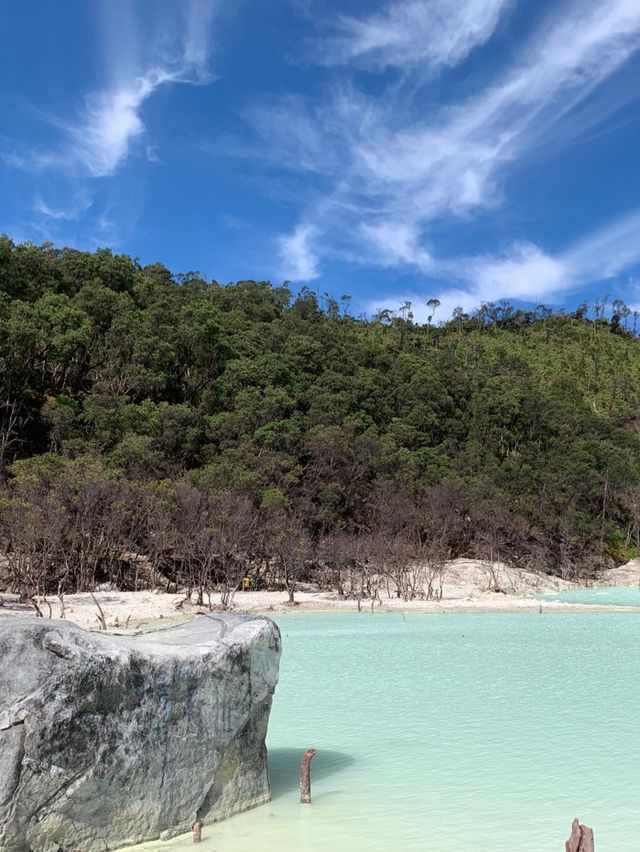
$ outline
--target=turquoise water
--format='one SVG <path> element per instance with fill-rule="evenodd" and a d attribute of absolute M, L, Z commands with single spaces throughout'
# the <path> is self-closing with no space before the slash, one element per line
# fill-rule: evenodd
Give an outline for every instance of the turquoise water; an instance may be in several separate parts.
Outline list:
<path fill-rule="evenodd" d="M 464 614 L 305 613 L 278 618 L 284 639 L 281 677 L 273 705 L 269 737 L 273 803 L 204 830 L 203 852 L 328 852 L 393 852 L 407 850 L 438 852 L 554 852 L 563 848 L 575 815 L 594 827 L 597 852 L 621 852 L 640 831 L 640 616 L 614 613 Z M 320 751 L 312 763 L 312 806 L 298 804 L 298 764 L 303 751 L 312 745 Z M 151 848 L 193 849 L 188 839 Z"/>
<path fill-rule="evenodd" d="M 601 587 L 583 588 L 542 595 L 542 599 L 573 603 L 627 606 L 640 606 L 640 586 L 619 586 L 617 587 Z"/>

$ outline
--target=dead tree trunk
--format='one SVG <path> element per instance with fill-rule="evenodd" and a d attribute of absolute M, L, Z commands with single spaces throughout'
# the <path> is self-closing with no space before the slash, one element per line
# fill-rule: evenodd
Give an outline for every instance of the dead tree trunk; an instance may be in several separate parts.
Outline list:
<path fill-rule="evenodd" d="M 580 824 L 577 818 L 572 823 L 571 837 L 566 841 L 565 848 L 565 852 L 594 852 L 594 840 L 593 829 L 587 826 Z"/>
<path fill-rule="evenodd" d="M 317 750 L 310 747 L 305 753 L 302 759 L 300 767 L 300 802 L 307 804 L 311 803 L 310 763 L 317 752 Z"/>

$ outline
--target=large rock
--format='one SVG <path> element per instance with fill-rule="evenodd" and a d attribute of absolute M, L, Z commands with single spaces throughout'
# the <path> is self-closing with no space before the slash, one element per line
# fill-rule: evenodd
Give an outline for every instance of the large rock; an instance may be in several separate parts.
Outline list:
<path fill-rule="evenodd" d="M 146 840 L 170 837 L 189 830 L 198 817 L 205 825 L 270 800 L 265 742 L 269 711 L 278 671 L 280 639 L 277 627 L 266 618 L 212 613 L 185 624 L 132 636 L 90 633 L 67 622 L 9 618 L 0 620 L 0 850 L 43 852 L 109 850 Z"/>

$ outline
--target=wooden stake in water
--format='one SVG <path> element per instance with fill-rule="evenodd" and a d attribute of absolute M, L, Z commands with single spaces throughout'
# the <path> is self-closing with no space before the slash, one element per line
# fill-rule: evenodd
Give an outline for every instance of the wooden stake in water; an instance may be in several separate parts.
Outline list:
<path fill-rule="evenodd" d="M 193 825 L 193 843 L 196 844 L 201 842 L 202 838 L 202 822 L 198 819 Z"/>
<path fill-rule="evenodd" d="M 307 804 L 311 803 L 310 765 L 312 758 L 316 755 L 317 750 L 310 747 L 303 756 L 300 767 L 300 802 Z"/>
<path fill-rule="evenodd" d="M 566 852 L 594 852 L 594 838 L 593 829 L 587 826 L 580 824 L 577 818 L 572 823 L 571 837 L 566 841 L 565 848 Z"/>

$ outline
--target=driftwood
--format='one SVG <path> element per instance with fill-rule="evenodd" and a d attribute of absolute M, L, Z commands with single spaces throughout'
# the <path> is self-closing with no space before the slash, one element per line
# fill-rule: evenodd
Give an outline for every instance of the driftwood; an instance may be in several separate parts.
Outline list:
<path fill-rule="evenodd" d="M 566 852 L 594 852 L 594 840 L 593 829 L 587 826 L 580 824 L 577 818 L 572 823 L 571 837 L 566 841 L 565 848 Z"/>
<path fill-rule="evenodd" d="M 307 804 L 311 803 L 311 794 L 310 767 L 311 761 L 317 752 L 317 749 L 309 748 L 303 756 L 300 767 L 300 802 Z"/>

